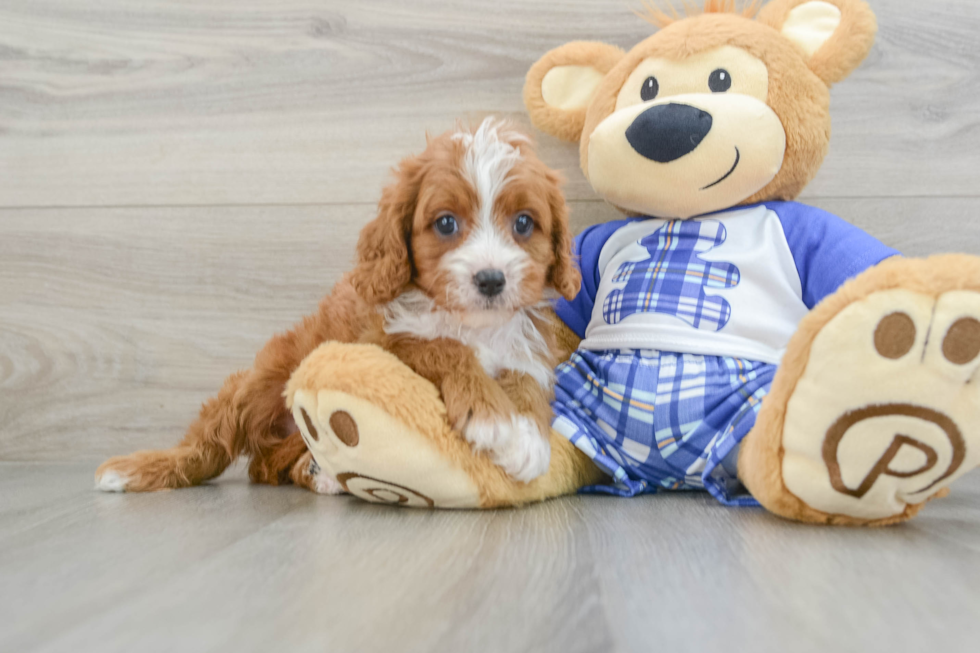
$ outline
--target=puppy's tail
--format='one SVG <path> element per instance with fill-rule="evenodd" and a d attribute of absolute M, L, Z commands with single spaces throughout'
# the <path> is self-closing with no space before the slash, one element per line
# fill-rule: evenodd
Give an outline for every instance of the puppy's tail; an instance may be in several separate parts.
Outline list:
<path fill-rule="evenodd" d="M 186 487 L 199 484 L 220 475 L 242 451 L 245 445 L 245 435 L 243 405 L 248 396 L 249 372 L 242 371 L 228 377 L 218 395 L 204 404 L 197 420 L 191 425 L 182 442 L 172 449 L 140 451 L 129 455 L 113 457 L 101 465 L 96 472 L 96 488 L 106 491 L 150 491 Z"/>

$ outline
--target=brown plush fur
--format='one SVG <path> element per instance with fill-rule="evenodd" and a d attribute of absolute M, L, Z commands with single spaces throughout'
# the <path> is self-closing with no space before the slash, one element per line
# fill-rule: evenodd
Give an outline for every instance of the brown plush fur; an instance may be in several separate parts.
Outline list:
<path fill-rule="evenodd" d="M 358 263 L 321 302 L 317 312 L 286 333 L 275 336 L 259 351 L 252 369 L 230 375 L 216 397 L 206 403 L 179 446 L 167 450 L 138 452 L 109 459 L 96 472 L 97 478 L 111 470 L 127 480 L 127 491 L 146 491 L 194 485 L 218 476 L 238 455 L 250 456 L 249 474 L 252 481 L 276 485 L 292 481 L 310 487 L 309 459 L 282 399 L 282 391 L 295 368 L 323 342 L 380 342 L 399 354 L 427 378 L 440 383 L 458 425 L 473 411 L 498 413 L 516 410 L 504 391 L 486 375 L 472 351 L 455 341 L 421 342 L 383 336 L 376 308 L 411 287 L 423 289 L 437 304 L 453 309 L 437 264 L 454 243 L 433 236 L 431 225 L 447 209 L 466 217 L 474 210 L 475 195 L 461 169 L 462 145 L 448 133 L 430 140 L 423 154 L 405 159 L 396 171 L 396 181 L 384 190 L 376 219 L 364 228 L 357 246 Z M 548 285 L 570 299 L 578 293 L 579 275 L 571 256 L 571 238 L 559 176 L 541 163 L 525 139 L 514 143 L 522 152 L 496 205 L 502 220 L 519 211 L 530 213 L 536 222 L 533 234 L 519 243 L 533 261 L 522 282 L 521 300 L 528 305 L 538 303 Z M 548 408 L 547 395 L 522 404 L 540 425 Z M 514 390 L 525 390 L 525 383 L 507 378 Z"/>
<path fill-rule="evenodd" d="M 562 110 L 551 107 L 544 100 L 542 94 L 542 83 L 546 74 L 555 66 L 591 66 L 603 74 L 608 73 L 626 53 L 620 48 L 600 42 L 583 42 L 568 43 L 549 52 L 536 63 L 532 67 L 527 74 L 523 92 L 524 103 L 535 125 L 541 130 L 565 141 L 573 142 L 579 139 L 586 119 L 587 105 L 574 110 Z"/>
<path fill-rule="evenodd" d="M 707 13 L 727 13 L 740 15 L 747 18 L 752 18 L 757 15 L 762 4 L 762 0 L 752 0 L 739 7 L 736 0 L 704 0 L 703 6 L 699 8 L 685 1 L 684 6 L 685 17 Z M 639 17 L 659 28 L 663 28 L 673 23 L 683 19 L 673 3 L 668 0 L 665 5 L 671 14 L 667 14 L 656 2 L 642 2 L 645 11 L 634 11 Z"/>
<path fill-rule="evenodd" d="M 580 162 L 583 172 L 588 176 L 589 137 L 599 124 L 614 112 L 619 91 L 637 65 L 651 56 L 678 60 L 725 45 L 741 48 L 766 63 L 769 75 L 769 96 L 766 101 L 781 120 L 786 136 L 786 149 L 783 164 L 777 176 L 766 186 L 740 203 L 745 205 L 762 201 L 795 199 L 816 174 L 828 151 L 830 135 L 829 86 L 842 79 L 861 63 L 870 50 L 876 31 L 874 15 L 863 0 L 826 0 L 842 11 L 841 28 L 809 59 L 802 50 L 779 32 L 789 12 L 806 0 L 777 0 L 762 7 L 757 20 L 750 19 L 753 10 L 741 13 L 728 0 L 708 0 L 703 11 L 682 20 L 654 9 L 654 21 L 665 27 L 638 44 L 609 68 L 615 54 L 612 50 L 603 50 L 603 44 L 579 42 L 567 44 L 549 52 L 530 69 L 524 91 L 525 101 L 535 126 L 560 138 L 580 141 Z M 540 96 L 540 82 L 553 66 L 573 64 L 586 65 L 591 58 L 598 62 L 594 67 L 607 75 L 595 90 L 583 120 L 579 112 L 564 112 L 546 106 Z"/>
<path fill-rule="evenodd" d="M 516 482 L 490 461 L 486 453 L 474 455 L 468 444 L 450 427 L 446 408 L 436 387 L 412 371 L 393 355 L 376 346 L 366 345 L 354 346 L 331 343 L 318 349 L 296 370 L 286 390 L 287 397 L 304 388 L 342 392 L 384 407 L 393 418 L 429 439 L 452 465 L 466 472 L 479 489 L 481 508 L 520 505 L 574 492 L 581 487 L 606 480 L 602 472 L 565 438 L 549 430 L 552 454 L 549 472 L 527 484 Z"/>
<path fill-rule="evenodd" d="M 807 65 L 828 87 L 844 79 L 864 60 L 871 48 L 877 31 L 877 21 L 869 6 L 864 1 L 846 0 L 824 0 L 838 7 L 841 12 L 841 26 L 824 45 L 807 60 Z M 781 29 L 789 13 L 795 8 L 808 0 L 783 0 L 766 5 L 759 14 L 758 21 L 777 30 Z"/>
<path fill-rule="evenodd" d="M 916 514 L 923 504 L 911 505 L 901 514 L 886 519 L 869 521 L 842 515 L 834 515 L 815 510 L 790 493 L 786 488 L 782 476 L 782 435 L 787 405 L 808 362 L 813 341 L 823 328 L 847 306 L 875 292 L 899 288 L 935 297 L 954 290 L 980 291 L 980 258 L 966 255 L 949 254 L 919 260 L 896 258 L 887 260 L 847 283 L 815 308 L 803 319 L 788 346 L 769 393 L 764 400 L 755 426 L 744 440 L 740 451 L 738 465 L 739 478 L 756 499 L 769 510 L 786 518 L 807 522 L 846 525 L 880 526 L 907 520 Z"/>

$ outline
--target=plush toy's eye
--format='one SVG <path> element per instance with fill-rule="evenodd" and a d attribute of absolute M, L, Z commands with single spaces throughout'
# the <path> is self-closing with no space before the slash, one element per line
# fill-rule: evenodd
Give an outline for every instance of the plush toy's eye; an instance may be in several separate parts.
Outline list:
<path fill-rule="evenodd" d="M 711 91 L 715 93 L 722 93 L 728 91 L 732 85 L 731 75 L 725 69 L 717 69 L 710 74 L 708 83 Z"/>
<path fill-rule="evenodd" d="M 524 237 L 530 235 L 533 230 L 534 224 L 533 220 L 528 214 L 521 214 L 516 218 L 514 225 L 514 230 L 517 235 Z"/>
<path fill-rule="evenodd" d="M 649 101 L 655 99 L 659 91 L 659 84 L 656 78 L 650 75 L 644 82 L 641 88 L 641 92 L 640 93 L 642 101 Z"/>
<path fill-rule="evenodd" d="M 437 232 L 443 236 L 450 236 L 454 234 L 458 231 L 458 224 L 456 219 L 453 215 L 447 214 L 437 219 L 434 225 Z"/>

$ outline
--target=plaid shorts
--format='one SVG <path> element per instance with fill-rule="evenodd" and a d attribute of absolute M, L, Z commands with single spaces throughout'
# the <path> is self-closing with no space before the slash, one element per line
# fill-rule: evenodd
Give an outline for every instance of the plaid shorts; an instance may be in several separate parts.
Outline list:
<path fill-rule="evenodd" d="M 735 462 L 739 442 L 750 431 L 777 369 L 775 365 L 732 358 L 641 350 L 593 351 L 579 350 L 557 369 L 554 429 L 569 439 L 611 477 L 611 484 L 586 487 L 581 491 L 631 496 L 660 490 L 705 489 L 725 505 L 758 505 L 737 480 Z"/>

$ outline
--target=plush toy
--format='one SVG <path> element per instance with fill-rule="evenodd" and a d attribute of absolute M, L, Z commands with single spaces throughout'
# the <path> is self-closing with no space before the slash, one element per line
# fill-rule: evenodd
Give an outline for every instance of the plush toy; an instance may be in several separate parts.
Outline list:
<path fill-rule="evenodd" d="M 425 507 L 489 507 L 521 504 L 584 489 L 627 496 L 668 489 L 704 488 L 724 504 L 760 504 L 778 515 L 807 522 L 879 525 L 907 520 L 980 460 L 980 259 L 965 254 L 910 260 L 835 216 L 791 201 L 815 175 L 829 147 L 829 86 L 845 78 L 867 55 L 877 27 L 871 10 L 861 0 L 778 0 L 739 12 L 730 0 L 709 0 L 703 12 L 683 18 L 652 11 L 649 18 L 662 28 L 628 52 L 601 43 L 573 42 L 549 52 L 528 71 L 524 98 L 533 123 L 548 134 L 580 144 L 581 168 L 597 193 L 625 213 L 624 219 L 590 227 L 576 241 L 584 285 L 576 300 L 556 303 L 556 329 L 569 357 L 558 369 L 550 471 L 527 485 L 512 481 L 450 429 L 437 390 L 385 352 L 366 346 L 326 343 L 308 357 L 291 378 L 285 397 L 318 464 L 348 491 L 367 500 Z"/>

